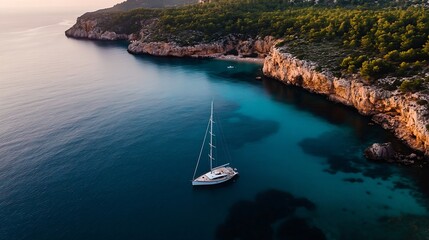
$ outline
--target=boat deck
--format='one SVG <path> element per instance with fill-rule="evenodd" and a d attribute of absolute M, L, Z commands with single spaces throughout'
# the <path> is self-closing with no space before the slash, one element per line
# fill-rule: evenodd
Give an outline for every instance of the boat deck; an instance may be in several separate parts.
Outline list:
<path fill-rule="evenodd" d="M 194 181 L 203 182 L 207 182 L 218 181 L 231 178 L 237 174 L 239 174 L 230 167 L 221 167 L 219 168 L 213 169 L 213 171 L 212 172 L 208 172 L 195 179 Z"/>

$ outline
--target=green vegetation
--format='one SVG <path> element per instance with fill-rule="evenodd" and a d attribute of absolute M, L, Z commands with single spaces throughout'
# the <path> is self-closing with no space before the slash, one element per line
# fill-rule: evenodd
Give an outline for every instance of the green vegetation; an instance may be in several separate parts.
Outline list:
<path fill-rule="evenodd" d="M 418 91 L 423 90 L 423 86 L 424 80 L 422 79 L 418 79 L 416 80 L 404 80 L 400 86 L 399 89 L 403 92 L 414 92 Z"/>
<path fill-rule="evenodd" d="M 427 101 L 423 99 L 419 99 L 417 102 L 417 104 L 422 105 L 426 105 L 429 103 Z"/>
<path fill-rule="evenodd" d="M 370 81 L 387 75 L 406 76 L 414 75 L 427 67 L 427 61 L 429 57 L 429 10 L 418 5 L 405 7 L 409 2 L 399 1 L 394 3 L 386 1 L 337 1 L 337 6 L 331 1 L 322 1 L 316 6 L 313 1 L 300 2 L 276 1 L 272 0 L 244 1 L 221 1 L 208 4 L 199 4 L 176 8 L 158 9 L 138 9 L 127 12 L 117 13 L 107 21 L 103 22 L 104 28 L 130 33 L 139 31 L 142 22 L 155 18 L 160 19 L 152 35 L 152 39 L 169 41 L 175 36 L 174 40 L 185 45 L 213 41 L 229 34 L 241 34 L 245 37 L 265 36 L 269 35 L 285 39 L 283 43 L 300 53 L 303 45 L 308 45 L 310 49 L 315 45 L 330 42 L 337 43 L 326 52 L 338 52 L 330 59 L 336 63 L 326 64 L 327 67 L 340 66 L 344 73 L 359 73 Z M 414 87 L 409 88 L 410 83 L 405 83 L 404 91 L 413 91 Z M 397 4 L 393 7 L 385 7 L 389 4 Z M 364 6 L 352 6 L 362 4 Z"/>
<path fill-rule="evenodd" d="M 155 0 L 126 0 L 128 1 L 121 2 L 110 8 L 100 10 L 100 12 L 106 12 L 123 11 L 127 11 L 139 8 L 160 8 L 167 7 L 180 6 L 185 5 L 194 4 L 198 2 L 197 0 L 161 0 L 163 1 Z"/>

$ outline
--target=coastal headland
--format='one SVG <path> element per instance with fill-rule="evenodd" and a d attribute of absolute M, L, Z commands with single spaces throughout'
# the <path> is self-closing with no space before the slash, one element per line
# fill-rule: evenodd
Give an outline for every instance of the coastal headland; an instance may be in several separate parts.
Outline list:
<path fill-rule="evenodd" d="M 417 73 L 409 73 L 402 76 L 398 74 L 394 76 L 384 73 L 380 69 L 389 69 L 382 64 L 390 64 L 390 71 L 395 72 L 395 60 L 386 60 L 380 63 L 376 56 L 363 58 L 361 62 L 357 64 L 360 70 L 355 70 L 355 64 L 350 56 L 343 58 L 342 62 L 335 64 L 343 67 L 343 71 L 336 67 L 330 67 L 322 61 L 314 60 L 317 54 L 308 57 L 304 54 L 299 54 L 297 46 L 296 35 L 278 36 L 263 34 L 247 34 L 244 28 L 242 32 L 232 31 L 223 34 L 215 33 L 211 36 L 199 29 L 180 31 L 174 28 L 177 23 L 162 14 L 178 14 L 184 11 L 185 7 L 175 9 L 161 10 L 151 9 L 137 10 L 121 13 L 104 11 L 85 14 L 77 19 L 77 23 L 65 32 L 67 37 L 82 39 L 109 41 L 128 41 L 128 52 L 132 54 L 145 54 L 157 56 L 174 57 L 215 58 L 233 60 L 240 60 L 263 63 L 263 72 L 265 76 L 282 82 L 286 84 L 296 85 L 315 93 L 325 95 L 331 100 L 353 107 L 362 114 L 372 116 L 373 121 L 392 132 L 411 147 L 429 156 L 429 95 L 427 91 L 427 81 L 423 80 L 419 86 L 419 90 L 412 89 L 408 91 L 403 84 L 408 82 L 415 83 L 420 76 L 424 76 L 427 65 L 424 55 L 417 59 L 421 70 Z M 193 11 L 206 11 L 208 7 L 193 6 Z M 425 45 L 421 44 L 423 50 L 419 50 L 423 53 Z M 311 46 L 311 42 L 302 44 Z M 408 64 L 404 61 L 401 66 Z"/>

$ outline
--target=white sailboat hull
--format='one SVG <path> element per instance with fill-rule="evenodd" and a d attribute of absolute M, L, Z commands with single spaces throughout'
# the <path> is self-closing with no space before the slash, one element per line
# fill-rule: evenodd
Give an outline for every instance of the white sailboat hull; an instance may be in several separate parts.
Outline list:
<path fill-rule="evenodd" d="M 214 185 L 226 182 L 232 179 L 237 175 L 238 175 L 238 172 L 230 167 L 227 167 L 222 166 L 218 167 L 213 169 L 213 170 L 206 173 L 193 180 L 192 183 L 193 186 L 212 185 Z"/>
<path fill-rule="evenodd" d="M 194 172 L 192 183 L 193 186 L 214 185 L 226 182 L 230 180 L 235 177 L 238 173 L 234 168 L 229 167 L 229 163 L 213 168 L 212 164 L 214 159 L 213 153 L 213 148 L 215 148 L 213 141 L 214 136 L 213 131 L 213 100 L 211 106 L 211 112 L 209 120 L 203 142 L 198 159 Z M 210 171 L 196 178 L 195 177 L 201 157 L 208 132 L 210 134 L 209 145 L 209 154 L 208 154 L 210 166 Z"/>

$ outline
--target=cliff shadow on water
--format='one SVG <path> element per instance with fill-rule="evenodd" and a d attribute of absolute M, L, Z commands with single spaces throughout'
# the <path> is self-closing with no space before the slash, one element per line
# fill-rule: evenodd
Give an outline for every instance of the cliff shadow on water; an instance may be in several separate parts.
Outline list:
<path fill-rule="evenodd" d="M 359 114 L 356 109 L 337 103 L 328 100 L 325 96 L 308 92 L 308 91 L 296 86 L 290 85 L 286 85 L 276 80 L 268 78 L 263 78 L 263 86 L 269 95 L 276 101 L 285 103 L 293 106 L 301 111 L 305 111 L 334 125 L 348 127 L 351 131 L 330 131 L 314 137 L 304 139 L 298 144 L 305 153 L 322 158 L 326 160 L 326 167 L 325 171 L 332 174 L 341 173 L 350 174 L 359 173 L 366 177 L 374 179 L 385 180 L 396 176 L 400 176 L 401 181 L 395 181 L 394 188 L 399 190 L 402 189 L 408 189 L 412 191 L 420 202 L 429 209 L 429 166 L 424 162 L 410 166 L 405 166 L 397 164 L 379 163 L 368 161 L 363 155 L 364 149 L 375 142 L 391 142 L 396 151 L 406 154 L 413 152 L 407 145 L 397 138 L 391 132 L 372 122 L 370 117 Z M 360 178 L 344 178 L 344 181 L 352 183 L 359 183 L 364 181 Z M 411 181 L 404 181 L 407 179 Z"/>
<path fill-rule="evenodd" d="M 306 90 L 294 85 L 286 85 L 276 80 L 269 78 L 264 78 L 263 83 L 263 87 L 274 100 L 292 105 L 301 111 L 305 111 L 334 125 L 349 126 L 360 143 L 364 144 L 372 141 L 387 142 L 392 142 L 394 145 L 396 150 L 403 152 L 407 152 L 411 150 L 390 132 L 375 124 L 371 121 L 371 117 L 359 114 L 357 110 L 351 107 L 338 103 L 330 101 L 325 96 L 309 92 Z"/>
<path fill-rule="evenodd" d="M 129 53 L 130 57 L 134 57 L 138 61 L 154 63 L 159 66 L 165 66 L 186 68 L 191 67 L 207 74 L 213 77 L 219 78 L 228 81 L 235 80 L 233 81 L 245 82 L 254 85 L 260 85 L 260 81 L 254 81 L 263 76 L 262 69 L 262 65 L 258 63 L 219 59 L 206 57 L 197 58 L 193 57 L 180 57 L 168 56 L 170 57 L 142 54 L 135 54 Z M 81 38 L 77 39 L 73 38 L 68 39 L 78 42 L 85 42 L 85 44 L 90 43 L 100 48 L 120 48 L 126 51 L 129 44 L 129 42 L 125 40 L 108 41 L 106 40 L 97 40 Z"/>
<path fill-rule="evenodd" d="M 159 66 L 184 67 L 191 67 L 219 80 L 220 79 L 231 82 L 234 81 L 255 85 L 260 85 L 260 82 L 255 79 L 262 76 L 262 65 L 257 63 L 225 60 L 210 58 L 177 57 L 154 56 L 148 55 L 140 55 L 130 54 L 136 59 L 144 62 L 148 61 L 154 63 Z"/>
<path fill-rule="evenodd" d="M 102 40 L 98 40 L 83 38 L 76 38 L 68 37 L 69 40 L 76 42 L 81 42 L 85 44 L 92 44 L 98 47 L 103 48 L 121 48 L 125 50 L 126 50 L 129 43 L 127 40 L 118 40 L 114 41 Z"/>

